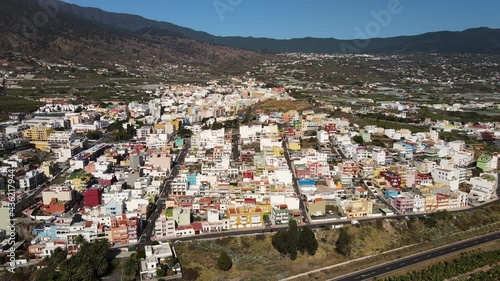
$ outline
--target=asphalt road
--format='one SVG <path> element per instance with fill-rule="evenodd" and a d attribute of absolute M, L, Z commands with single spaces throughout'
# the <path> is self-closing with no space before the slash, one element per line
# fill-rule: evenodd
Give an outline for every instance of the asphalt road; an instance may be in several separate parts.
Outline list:
<path fill-rule="evenodd" d="M 293 168 L 293 164 L 290 158 L 288 147 L 286 141 L 283 141 L 282 145 L 283 145 L 285 159 L 286 159 L 288 166 L 292 173 L 293 179 L 293 184 L 295 192 L 299 198 L 299 207 L 302 213 L 303 218 L 307 219 L 305 220 L 306 224 L 311 224 L 311 219 L 308 213 L 307 213 L 305 201 L 303 196 L 299 187 L 298 180 L 295 175 L 295 171 Z"/>
<path fill-rule="evenodd" d="M 143 246 L 147 244 L 151 244 L 152 242 L 151 238 L 153 234 L 155 223 L 163 209 L 163 205 L 164 201 L 168 196 L 171 189 L 171 180 L 177 176 L 179 172 L 179 165 L 175 165 L 172 169 L 170 175 L 165 181 L 158 197 L 159 198 L 152 212 L 147 220 L 146 225 L 143 231 L 138 244 L 139 246 Z M 175 163 L 183 163 L 189 146 L 188 142 L 186 142 Z"/>
<path fill-rule="evenodd" d="M 368 269 L 345 276 L 333 279 L 330 281 L 354 281 L 369 280 L 375 277 L 382 275 L 429 260 L 450 254 L 459 251 L 463 250 L 500 239 L 500 232 L 497 232 L 469 240 L 451 245 L 426 252 L 406 258 Z"/>
<path fill-rule="evenodd" d="M 232 155 L 233 161 L 237 162 L 241 161 L 240 156 L 239 143 L 240 135 L 238 134 L 234 134 L 233 132 L 232 139 Z"/>

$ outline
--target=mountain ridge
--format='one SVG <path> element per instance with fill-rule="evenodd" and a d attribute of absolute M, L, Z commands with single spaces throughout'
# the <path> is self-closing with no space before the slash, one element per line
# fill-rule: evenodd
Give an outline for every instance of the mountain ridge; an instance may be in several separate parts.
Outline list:
<path fill-rule="evenodd" d="M 64 4 L 49 11 L 39 4 L 50 1 L 39 2 L 39 0 L 1 0 L 5 7 L 0 10 L 0 26 L 4 27 L 4 40 L 0 40 L 0 55 L 10 53 L 17 53 L 57 61 L 68 60 L 93 65 L 98 65 L 120 63 L 128 65 L 136 64 L 141 65 L 148 63 L 155 65 L 170 63 L 182 64 L 187 63 L 221 69 L 244 69 L 247 64 L 251 65 L 262 60 L 263 56 L 259 53 L 199 41 L 167 30 L 145 29 L 134 32 L 101 22 L 90 21 L 88 18 L 68 12 L 61 8 Z M 43 23 L 37 22 L 35 16 L 45 14 L 46 19 Z M 30 34 L 26 33 L 28 29 L 32 29 Z"/>
<path fill-rule="evenodd" d="M 134 31 L 150 26 L 171 31 L 180 35 L 205 42 L 254 51 L 289 52 L 318 53 L 404 53 L 408 52 L 441 53 L 500 53 L 500 29 L 494 29 L 486 27 L 471 28 L 461 31 L 443 31 L 429 32 L 417 35 L 405 35 L 393 37 L 364 39 L 360 40 L 346 40 L 331 38 L 320 38 L 310 37 L 286 39 L 276 39 L 263 37 L 221 36 L 212 35 L 206 32 L 180 26 L 169 22 L 152 20 L 138 15 L 108 12 L 97 8 L 89 8 L 63 2 L 61 2 L 61 10 L 81 16 L 93 21 L 103 23 L 127 30 Z M 357 46 L 365 46 L 360 48 Z"/>

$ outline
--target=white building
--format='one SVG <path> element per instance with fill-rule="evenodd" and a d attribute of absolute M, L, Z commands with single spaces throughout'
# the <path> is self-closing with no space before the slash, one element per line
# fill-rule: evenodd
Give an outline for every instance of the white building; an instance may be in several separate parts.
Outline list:
<path fill-rule="evenodd" d="M 31 170 L 26 173 L 24 178 L 19 180 L 19 186 L 21 189 L 28 190 L 34 189 L 40 187 L 46 179 L 44 172 L 36 170 Z"/>
<path fill-rule="evenodd" d="M 372 159 L 379 165 L 384 165 L 386 161 L 386 155 L 385 150 L 381 149 L 374 149 L 372 152 Z"/>
<path fill-rule="evenodd" d="M 470 178 L 469 182 L 472 186 L 469 195 L 469 202 L 474 203 L 483 202 L 492 198 L 495 193 L 497 185 L 497 179 L 496 175 L 492 174 L 487 174 L 483 173 L 478 177 Z"/>
<path fill-rule="evenodd" d="M 145 245 L 145 259 L 141 261 L 141 271 L 140 273 L 141 279 L 149 279 L 157 277 L 156 272 L 160 265 L 164 263 L 168 265 L 168 259 L 174 256 L 172 249 L 169 243 L 161 243 L 158 245 Z"/>

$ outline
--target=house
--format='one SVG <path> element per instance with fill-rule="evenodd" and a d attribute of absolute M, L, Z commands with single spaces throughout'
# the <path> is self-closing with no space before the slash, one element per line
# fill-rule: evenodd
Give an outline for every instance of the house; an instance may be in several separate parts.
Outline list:
<path fill-rule="evenodd" d="M 49 204 L 48 205 L 44 205 L 39 209 L 49 214 L 62 214 L 68 211 L 70 211 L 69 210 L 71 206 L 71 202 L 69 201 L 60 201 L 56 198 L 52 198 Z"/>
<path fill-rule="evenodd" d="M 164 209 L 156 221 L 155 225 L 154 234 L 155 238 L 158 239 L 167 238 L 171 238 L 176 237 L 175 221 L 176 220 L 172 219 L 173 215 L 173 208 L 168 208 L 170 209 Z"/>
<path fill-rule="evenodd" d="M 480 156 L 477 161 L 477 167 L 481 169 L 484 172 L 489 172 L 494 170 L 497 169 L 498 162 L 498 158 L 497 156 L 493 156 L 484 154 Z"/>
<path fill-rule="evenodd" d="M 460 169 L 448 168 L 443 168 L 439 167 L 438 168 L 434 168 L 431 172 L 434 182 L 449 185 L 452 192 L 453 191 L 457 191 L 459 187 L 460 179 L 460 174 L 461 170 Z"/>
<path fill-rule="evenodd" d="M 90 188 L 84 192 L 84 203 L 86 207 L 93 207 L 98 206 L 102 204 L 102 199 L 103 189 L 101 188 Z"/>
<path fill-rule="evenodd" d="M 43 241 L 40 243 L 38 243 L 40 239 L 36 239 L 32 241 L 32 244 L 28 248 L 30 255 L 34 255 L 35 257 L 40 259 L 43 258 L 50 257 L 56 248 L 59 248 L 66 249 L 66 244 L 64 241 L 55 239 L 53 240 Z"/>
<path fill-rule="evenodd" d="M 114 244 L 118 243 L 122 245 L 133 243 L 137 243 L 140 231 L 141 231 L 142 225 L 140 217 L 136 216 L 127 217 L 124 213 L 120 215 L 114 216 L 111 217 L 111 223 L 110 227 L 111 229 L 111 233 L 110 242 Z"/>
<path fill-rule="evenodd" d="M 326 214 L 326 201 L 322 198 L 316 198 L 311 201 L 309 201 L 307 205 L 308 211 L 309 212 L 311 216 L 325 216 Z"/>
<path fill-rule="evenodd" d="M 29 170 L 25 175 L 25 177 L 19 180 L 19 187 L 24 190 L 27 191 L 35 189 L 39 187 L 45 182 L 46 178 L 45 173 L 37 170 Z"/>
<path fill-rule="evenodd" d="M 67 201 L 72 202 L 75 197 L 75 191 L 68 187 L 64 186 L 54 186 L 47 189 L 42 192 L 42 201 L 44 205 L 49 205 L 51 201 L 55 198 L 59 201 Z"/>
<path fill-rule="evenodd" d="M 152 279 L 157 277 L 157 271 L 162 265 L 171 266 L 170 260 L 175 257 L 175 253 L 169 243 L 161 243 L 158 245 L 146 245 L 144 249 L 145 251 L 145 259 L 141 260 L 140 278 L 145 280 Z M 172 270 L 175 272 L 178 270 L 174 270 L 175 264 Z"/>
<path fill-rule="evenodd" d="M 477 177 L 471 178 L 468 183 L 472 185 L 469 195 L 469 200 L 470 204 L 475 204 L 479 203 L 484 202 L 492 197 L 496 191 L 497 183 L 497 176 L 494 174 L 488 174 L 484 173 Z"/>
<path fill-rule="evenodd" d="M 401 214 L 405 214 L 413 211 L 414 209 L 415 202 L 414 198 L 408 197 L 403 195 L 399 195 L 397 196 L 392 198 L 391 203 L 392 206 Z"/>
<path fill-rule="evenodd" d="M 287 205 L 285 204 L 279 204 L 281 205 L 277 205 L 273 206 L 271 214 L 271 220 L 273 224 L 277 225 L 284 224 L 288 224 L 290 216 L 290 210 L 289 210 Z"/>
<path fill-rule="evenodd" d="M 226 211 L 226 217 L 229 222 L 229 228 L 232 229 L 248 228 L 253 227 L 260 227 L 264 225 L 264 214 L 261 208 L 239 207 L 241 208 L 228 208 Z"/>
<path fill-rule="evenodd" d="M 395 172 L 389 171 L 385 171 L 380 173 L 380 177 L 384 178 L 389 185 L 394 188 L 400 188 L 401 186 L 401 176 Z"/>
<path fill-rule="evenodd" d="M 373 202 L 370 200 L 363 198 L 364 199 L 359 199 L 350 201 L 347 206 L 343 207 L 343 211 L 348 219 L 363 217 L 371 215 L 373 210 Z"/>

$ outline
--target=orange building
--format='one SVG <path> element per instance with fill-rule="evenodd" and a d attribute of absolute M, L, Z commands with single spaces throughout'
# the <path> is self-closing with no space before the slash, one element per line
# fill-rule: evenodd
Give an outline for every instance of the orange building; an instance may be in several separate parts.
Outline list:
<path fill-rule="evenodd" d="M 136 217 L 127 218 L 125 214 L 116 216 L 111 218 L 111 233 L 110 242 L 114 243 L 114 244 L 118 243 L 123 244 L 133 243 L 137 242 L 139 236 L 140 230 L 140 218 Z"/>
<path fill-rule="evenodd" d="M 49 204 L 47 205 L 43 205 L 41 208 L 42 211 L 51 214 L 61 214 L 66 212 L 70 209 L 71 205 L 71 201 L 60 201 L 56 198 L 52 198 Z"/>

